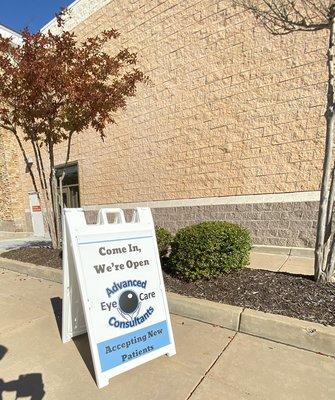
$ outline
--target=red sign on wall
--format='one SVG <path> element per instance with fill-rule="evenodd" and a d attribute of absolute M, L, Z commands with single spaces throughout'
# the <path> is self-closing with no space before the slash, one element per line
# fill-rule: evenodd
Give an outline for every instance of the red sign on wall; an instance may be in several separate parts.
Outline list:
<path fill-rule="evenodd" d="M 33 205 L 32 208 L 32 212 L 41 212 L 41 206 L 39 205 Z"/>

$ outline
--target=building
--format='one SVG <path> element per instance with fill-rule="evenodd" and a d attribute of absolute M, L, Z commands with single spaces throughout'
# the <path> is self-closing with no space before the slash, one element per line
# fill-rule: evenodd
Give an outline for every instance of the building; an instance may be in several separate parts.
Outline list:
<path fill-rule="evenodd" d="M 23 189 L 22 184 L 25 179 L 24 174 L 24 166 L 20 157 L 14 138 L 0 127 L 0 231 L 13 230 L 21 231 L 26 229 L 27 223 L 25 216 L 25 206 L 22 201 Z M 7 38 L 12 38 L 14 45 L 20 45 L 21 41 L 20 35 L 16 32 L 0 24 L 0 35 Z M 29 215 L 28 222 L 29 224 Z"/>
<path fill-rule="evenodd" d="M 231 2 L 223 0 L 173 0 L 169 1 L 125 0 L 78 0 L 71 6 L 72 16 L 66 26 L 80 38 L 90 37 L 108 28 L 116 28 L 122 35 L 115 44 L 138 52 L 140 67 L 150 76 L 151 84 L 141 86 L 136 97 L 129 102 L 127 109 L 116 116 L 118 124 L 108 128 L 105 142 L 100 141 L 98 134 L 90 130 L 74 138 L 71 158 L 71 169 L 63 196 L 69 206 L 82 206 L 92 221 L 98 208 L 105 205 L 126 208 L 147 205 L 151 207 L 157 224 L 175 231 L 178 227 L 204 220 L 221 219 L 241 224 L 251 229 L 254 243 L 268 245 L 310 247 L 314 245 L 324 143 L 324 114 L 327 72 L 325 58 L 328 34 L 322 32 L 293 34 L 274 38 L 249 14 L 232 6 Z M 28 191 L 32 190 L 22 162 L 18 171 L 17 155 L 2 157 L 1 176 L 3 181 L 0 196 L 0 228 L 32 230 Z M 57 150 L 57 162 L 61 166 L 64 161 L 64 147 Z M 21 203 L 8 209 L 14 191 Z M 57 30 L 56 21 L 51 21 L 42 31 Z M 13 152 L 7 143 L 0 145 L 0 152 Z"/>

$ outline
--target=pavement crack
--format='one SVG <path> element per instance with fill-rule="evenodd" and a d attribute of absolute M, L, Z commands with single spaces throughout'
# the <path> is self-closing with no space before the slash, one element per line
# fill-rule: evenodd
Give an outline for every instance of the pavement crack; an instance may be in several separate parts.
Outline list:
<path fill-rule="evenodd" d="M 289 256 L 288 254 L 286 258 L 280 267 L 277 272 L 280 272 L 281 270 L 285 265 L 290 258 L 291 257 L 289 253 Z"/>
<path fill-rule="evenodd" d="M 189 395 L 185 400 L 187 400 L 191 399 L 191 398 L 197 389 L 202 383 L 212 369 L 225 351 L 233 341 L 235 338 L 238 332 L 235 332 L 233 336 L 229 341 L 224 347 L 216 358 L 205 372 L 201 379 L 199 381 L 193 389 Z"/>
<path fill-rule="evenodd" d="M 241 321 L 242 319 L 242 315 L 244 312 L 246 308 L 244 306 L 243 308 L 239 315 L 238 320 L 238 325 L 236 333 L 239 332 L 240 332 Z"/>

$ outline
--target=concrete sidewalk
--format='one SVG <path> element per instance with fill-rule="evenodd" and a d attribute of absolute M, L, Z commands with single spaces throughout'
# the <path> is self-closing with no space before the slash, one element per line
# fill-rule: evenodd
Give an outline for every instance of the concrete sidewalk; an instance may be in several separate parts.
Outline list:
<path fill-rule="evenodd" d="M 261 253 L 256 251 L 251 251 L 250 262 L 249 268 L 257 269 L 261 269 L 278 272 L 287 272 L 295 274 L 310 275 L 314 275 L 314 259 L 311 257 L 302 257 L 280 254 Z"/>
<path fill-rule="evenodd" d="M 172 317 L 178 355 L 172 358 L 162 357 L 117 377 L 111 380 L 108 387 L 98 390 L 92 377 L 92 366 L 86 334 L 64 345 L 60 340 L 59 329 L 62 288 L 60 284 L 27 277 L 8 271 L 0 271 L 0 392 L 5 400 L 32 396 L 34 392 L 36 399 L 65 400 L 101 400 L 105 399 L 158 400 L 214 400 L 218 399 L 233 400 L 307 400 L 335 398 L 335 362 L 332 358 L 238 333 L 178 316 Z"/>

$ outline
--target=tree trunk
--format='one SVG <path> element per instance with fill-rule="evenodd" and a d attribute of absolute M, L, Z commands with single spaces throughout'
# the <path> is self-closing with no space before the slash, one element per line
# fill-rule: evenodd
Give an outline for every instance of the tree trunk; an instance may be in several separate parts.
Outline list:
<path fill-rule="evenodd" d="M 53 224 L 55 231 L 55 239 L 51 241 L 53 248 L 60 248 L 60 229 L 58 215 L 59 214 L 58 205 L 57 181 L 55 176 L 54 153 L 54 147 L 51 141 L 48 143 L 50 171 L 49 176 L 49 181 L 51 197 L 52 211 L 52 217 Z"/>
<path fill-rule="evenodd" d="M 31 142 L 34 152 L 36 165 L 40 182 L 41 192 L 44 208 L 45 208 L 44 219 L 48 228 L 48 232 L 49 232 L 52 243 L 56 243 L 56 235 L 55 228 L 53 223 L 52 210 L 52 205 L 50 201 L 50 191 L 47 184 L 45 173 L 43 160 L 42 155 L 39 148 L 39 144 L 37 141 L 31 140 Z"/>
<path fill-rule="evenodd" d="M 333 164 L 334 130 L 334 123 L 335 119 L 334 108 L 334 59 L 335 37 L 335 13 L 333 8 L 332 13 L 331 24 L 329 32 L 329 42 L 327 62 L 328 66 L 328 79 L 327 108 L 325 113 L 326 123 L 326 138 L 325 151 L 319 208 L 317 234 L 315 250 L 315 257 L 314 270 L 315 280 L 319 282 L 325 282 L 331 279 L 330 273 L 332 268 L 331 266 L 334 252 L 335 252 L 334 239 L 334 233 L 332 227 L 332 218 L 334 195 L 334 181 L 332 180 Z"/>
<path fill-rule="evenodd" d="M 71 131 L 68 137 L 67 152 L 64 167 L 63 165 L 63 170 L 62 174 L 59 179 L 59 203 L 60 211 L 58 214 L 59 234 L 59 247 L 62 238 L 61 236 L 63 231 L 61 228 L 61 221 L 62 221 L 61 217 L 63 213 L 64 204 L 63 199 L 63 180 L 65 176 L 66 172 L 65 172 L 70 158 L 71 146 L 71 142 L 72 136 L 74 132 L 72 131 Z"/>
<path fill-rule="evenodd" d="M 59 210 L 60 204 L 60 196 L 58 192 L 58 188 L 56 174 L 55 168 L 53 168 L 52 180 L 54 199 L 54 212 L 55 218 L 56 234 L 56 239 L 57 239 L 56 243 L 56 248 L 60 249 L 61 247 L 61 233 L 60 212 L 60 208 Z"/>

